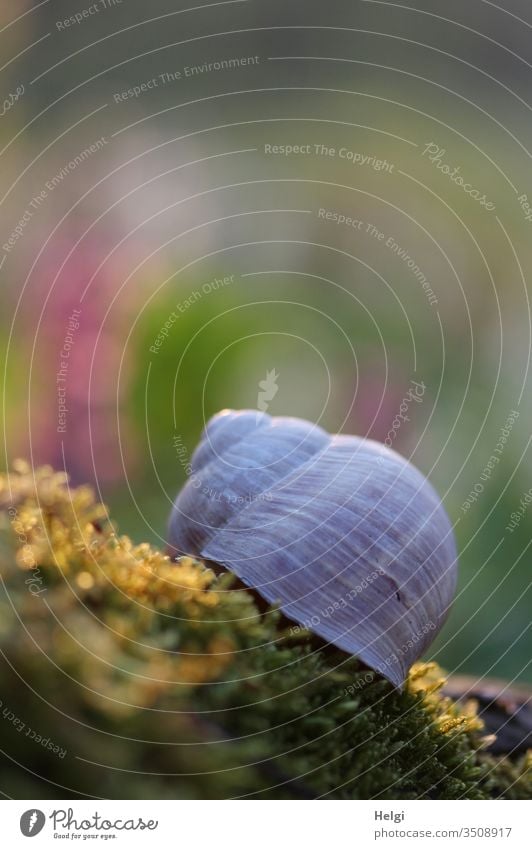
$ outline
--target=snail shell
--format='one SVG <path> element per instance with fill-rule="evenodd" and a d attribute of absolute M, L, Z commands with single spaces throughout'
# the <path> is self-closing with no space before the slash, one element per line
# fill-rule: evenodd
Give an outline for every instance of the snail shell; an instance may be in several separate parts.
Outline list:
<path fill-rule="evenodd" d="M 262 412 L 224 410 L 209 421 L 191 461 L 191 475 L 175 501 L 169 524 L 169 541 L 175 553 L 197 556 L 221 564 L 293 620 L 378 671 L 396 686 L 402 686 L 411 664 L 423 654 L 444 623 L 455 591 L 457 567 L 456 550 L 450 521 L 435 490 L 418 470 L 395 452 L 374 441 L 346 435 L 330 435 L 316 425 L 296 418 L 272 417 Z"/>

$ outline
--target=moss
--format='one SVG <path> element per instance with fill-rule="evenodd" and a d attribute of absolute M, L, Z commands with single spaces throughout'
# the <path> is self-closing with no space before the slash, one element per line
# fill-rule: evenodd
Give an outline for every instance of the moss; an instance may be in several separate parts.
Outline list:
<path fill-rule="evenodd" d="M 5 753 L 0 772 L 1 787 L 20 798 L 95 796 L 114 798 L 223 798 L 239 796 L 294 798 L 532 798 L 531 759 L 514 762 L 494 758 L 487 752 L 482 726 L 471 705 L 462 708 L 441 695 L 442 673 L 434 664 L 416 664 L 402 693 L 351 657 L 318 650 L 308 636 L 285 632 L 276 610 L 260 614 L 250 592 L 231 589 L 231 576 L 217 577 L 203 564 L 186 558 L 173 565 L 164 554 L 145 544 L 137 545 L 118 533 L 88 487 L 70 488 L 66 478 L 46 467 L 35 472 L 20 462 L 11 475 L 0 478 L 0 629 L 2 710 L 0 744 Z"/>

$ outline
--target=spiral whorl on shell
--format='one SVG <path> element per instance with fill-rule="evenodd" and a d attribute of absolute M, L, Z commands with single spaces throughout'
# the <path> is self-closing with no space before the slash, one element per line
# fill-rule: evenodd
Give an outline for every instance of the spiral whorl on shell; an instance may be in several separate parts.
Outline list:
<path fill-rule="evenodd" d="M 401 686 L 412 663 L 423 654 L 444 623 L 455 591 L 457 566 L 452 527 L 440 499 L 426 478 L 399 454 L 374 441 L 346 435 L 329 435 L 320 427 L 297 418 L 271 417 L 263 412 L 226 410 L 212 417 L 191 460 L 191 475 L 176 499 L 169 523 L 169 542 L 175 554 L 188 554 L 221 564 L 288 617 L 343 650 L 358 657 L 397 686 Z"/>

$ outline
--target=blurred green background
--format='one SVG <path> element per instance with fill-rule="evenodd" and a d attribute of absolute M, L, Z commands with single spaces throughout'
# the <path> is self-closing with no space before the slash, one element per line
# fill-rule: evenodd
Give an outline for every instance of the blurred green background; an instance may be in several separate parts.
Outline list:
<path fill-rule="evenodd" d="M 4 370 L 4 466 L 19 455 L 67 469 L 75 482 L 92 481 L 124 533 L 164 545 L 167 515 L 187 473 L 174 445 L 178 437 L 191 455 L 206 419 L 221 408 L 257 407 L 258 385 L 273 368 L 280 377 L 269 413 L 302 416 L 330 429 L 384 440 L 413 379 L 427 388 L 395 435 L 394 446 L 427 474 L 440 492 L 455 526 L 460 554 L 460 587 L 452 614 L 433 652 L 449 671 L 530 680 L 530 552 L 532 509 L 525 509 L 516 527 L 507 528 L 532 482 L 530 472 L 530 317 L 527 285 L 531 256 L 531 227 L 519 197 L 531 192 L 530 26 L 516 18 L 530 11 L 522 2 L 505 11 L 492 4 L 427 3 L 421 11 L 394 4 L 361 2 L 221 3 L 189 11 L 183 3 L 125 1 L 66 27 L 57 24 L 85 8 L 83 3 L 3 4 L 0 13 L 5 97 L 23 85 L 24 93 L 2 115 L 2 306 L 0 325 Z M 58 374 L 72 310 L 80 309 L 79 326 L 73 331 L 66 380 L 67 430 L 58 433 Z M 454 168 L 496 208 L 489 210 L 449 178 Z M 507 435 L 494 470 L 482 475 L 506 427 Z M 267 145 L 310 147 L 310 153 L 269 153 Z M 241 64 L 188 74 L 186 70 L 237 59 Z M 28 209 L 30 214 L 13 246 L 7 242 Z M 444 153 L 432 163 L 425 151 L 430 143 Z M 369 159 L 386 160 L 392 167 L 375 170 Z M 468 508 L 462 507 L 475 487 L 482 490 Z M 354 165 L 341 150 L 367 157 Z M 100 149 L 75 160 L 103 136 Z M 335 152 L 316 154 L 314 144 Z M 337 223 L 340 215 L 361 223 Z M 120 96 L 137 85 L 139 94 Z"/>

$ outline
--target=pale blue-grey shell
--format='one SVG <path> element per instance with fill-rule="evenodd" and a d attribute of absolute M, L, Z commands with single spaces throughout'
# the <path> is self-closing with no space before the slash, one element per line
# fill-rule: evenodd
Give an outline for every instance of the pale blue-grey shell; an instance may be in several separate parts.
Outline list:
<path fill-rule="evenodd" d="M 223 411 L 209 421 L 191 461 L 191 475 L 176 499 L 169 526 L 169 542 L 176 554 L 188 554 L 220 563 L 272 604 L 277 604 L 287 617 L 355 656 L 400 687 L 412 663 L 423 654 L 444 623 L 455 592 L 457 563 L 452 527 L 440 499 L 425 477 L 401 456 L 376 442 L 351 436 L 330 435 L 314 424 L 296 418 L 274 417 L 255 411 Z"/>

